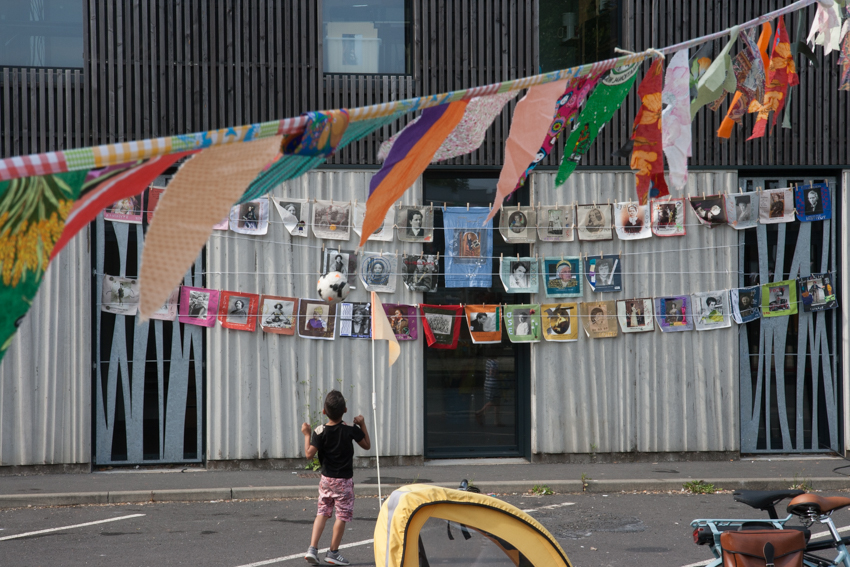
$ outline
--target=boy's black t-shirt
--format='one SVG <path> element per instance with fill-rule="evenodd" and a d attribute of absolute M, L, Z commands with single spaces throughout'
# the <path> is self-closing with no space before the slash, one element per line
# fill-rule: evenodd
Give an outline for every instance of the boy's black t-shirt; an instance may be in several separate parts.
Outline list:
<path fill-rule="evenodd" d="M 361 441 L 365 436 L 363 432 L 359 427 L 353 426 L 341 422 L 334 425 L 320 425 L 313 430 L 311 437 L 310 444 L 318 449 L 318 455 L 319 461 L 322 466 L 322 474 L 327 477 L 348 479 L 353 477 L 353 458 L 354 452 L 353 443 Z"/>

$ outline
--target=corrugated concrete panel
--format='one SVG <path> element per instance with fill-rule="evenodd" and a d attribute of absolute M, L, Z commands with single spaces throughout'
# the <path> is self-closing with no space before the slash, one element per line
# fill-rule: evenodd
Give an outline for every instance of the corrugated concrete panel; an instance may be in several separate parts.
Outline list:
<path fill-rule="evenodd" d="M 698 332 L 621 334 L 617 339 L 588 339 L 582 331 L 578 342 L 565 344 L 543 343 L 532 345 L 532 451 L 538 453 L 733 451 L 739 447 L 738 380 L 737 372 L 738 328 L 733 322 L 730 329 Z M 585 286 L 584 301 L 638 298 L 737 288 L 738 233 L 727 226 L 711 229 L 696 225 L 695 215 L 687 211 L 687 236 L 629 241 L 582 242 L 566 244 L 537 243 L 533 250 L 540 256 L 623 253 L 624 289 L 621 293 L 595 294 Z M 535 174 L 534 201 L 549 204 L 611 202 L 635 199 L 634 175 L 628 172 L 574 173 L 563 188 L 554 190 L 554 173 Z M 706 195 L 738 190 L 736 172 L 691 173 L 689 193 Z"/>
<path fill-rule="evenodd" d="M 82 231 L 53 261 L 46 273 L 32 307 L 18 331 L 0 366 L 0 466 L 23 465 L 77 464 L 91 462 L 91 414 L 91 310 L 90 293 L 91 285 L 88 231 Z"/>
<path fill-rule="evenodd" d="M 349 420 L 358 414 L 364 415 L 375 445 L 372 412 L 372 374 L 371 341 L 336 337 L 334 341 L 315 340 L 258 332 L 250 333 L 223 329 L 219 325 L 208 331 L 208 422 L 207 429 L 208 459 L 213 460 L 302 457 L 304 444 L 299 425 L 322 409 L 321 393 L 336 388 L 347 397 Z M 315 285 L 321 268 L 322 246 L 354 250 L 359 240 L 352 229 L 350 241 L 334 241 L 290 236 L 272 205 L 269 233 L 264 236 L 249 236 L 216 231 L 209 241 L 207 284 L 209 288 L 315 299 Z M 386 366 L 387 346 L 382 342 L 376 343 L 376 370 L 380 455 L 423 455 L 423 348 L 421 339 L 401 344 L 401 356 L 390 372 Z M 332 171 L 313 171 L 274 190 L 275 197 L 365 202 L 372 171 Z M 422 245 L 397 242 L 369 242 L 365 251 L 419 253 Z M 380 294 L 383 303 L 419 303 L 422 294 L 407 291 L 399 277 L 395 294 Z M 421 186 L 419 182 L 404 195 L 404 203 L 421 202 Z M 349 301 L 368 301 L 369 296 L 360 283 L 349 297 Z"/>

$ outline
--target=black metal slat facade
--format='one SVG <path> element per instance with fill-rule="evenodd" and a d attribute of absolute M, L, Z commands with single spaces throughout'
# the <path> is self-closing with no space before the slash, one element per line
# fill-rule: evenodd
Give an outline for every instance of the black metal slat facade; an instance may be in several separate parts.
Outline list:
<path fill-rule="evenodd" d="M 84 70 L 0 68 L 0 153 L 3 157 L 219 128 L 298 115 L 307 110 L 359 106 L 469 87 L 536 74 L 537 0 L 412 0 L 413 33 L 411 75 L 324 75 L 322 69 L 321 3 L 314 0 L 181 0 L 125 0 L 110 2 L 85 1 Z M 754 119 L 748 115 L 729 141 L 721 142 L 714 136 L 728 105 L 715 113 L 704 108 L 694 122 L 693 166 L 764 167 L 825 166 L 832 168 L 850 165 L 850 147 L 846 142 L 850 94 L 837 90 L 840 69 L 836 52 L 820 59 L 820 69 L 800 63 L 801 83 L 790 96 L 793 130 L 778 128 L 764 139 L 745 143 Z M 668 45 L 731 26 L 787 3 L 779 0 L 701 2 L 696 0 L 637 0 L 623 3 L 623 44 L 628 50 Z M 634 91 L 604 130 L 581 165 L 627 167 L 626 160 L 610 156 L 628 137 L 638 101 Z M 456 166 L 500 166 L 511 113 L 504 112 L 478 151 L 453 161 Z M 400 125 L 389 126 L 341 151 L 328 162 L 339 165 L 375 165 L 377 146 Z M 793 42 L 799 13 L 785 19 Z M 809 23 L 814 15 L 814 6 L 803 11 Z M 561 152 L 557 150 L 547 163 L 558 164 Z"/>

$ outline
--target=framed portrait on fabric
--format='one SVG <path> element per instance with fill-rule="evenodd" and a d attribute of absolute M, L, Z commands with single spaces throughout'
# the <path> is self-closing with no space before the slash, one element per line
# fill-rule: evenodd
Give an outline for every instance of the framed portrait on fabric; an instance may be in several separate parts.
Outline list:
<path fill-rule="evenodd" d="M 444 279 L 446 288 L 491 288 L 493 280 L 493 220 L 487 220 L 490 210 L 486 207 L 445 207 L 443 211 L 444 230 L 445 240 Z"/>
<path fill-rule="evenodd" d="M 428 347 L 438 349 L 456 349 L 458 343 L 463 307 L 459 305 L 432 305 L 420 304 L 420 311 L 422 315 L 422 325 Z"/>
<path fill-rule="evenodd" d="M 663 199 L 651 199 L 651 223 L 652 233 L 657 236 L 664 237 L 682 236 L 686 235 L 684 198 L 667 198 Z"/>
<path fill-rule="evenodd" d="M 696 293 L 692 295 L 692 308 L 694 317 L 696 331 L 711 330 L 730 327 L 731 323 L 729 299 L 729 295 L 726 290 L 718 290 L 716 291 Z"/>
<path fill-rule="evenodd" d="M 179 312 L 178 321 L 182 323 L 206 327 L 214 327 L 218 310 L 219 300 L 219 291 L 211 289 L 181 286 Z"/>
<path fill-rule="evenodd" d="M 730 194 L 725 197 L 725 204 L 728 224 L 737 230 L 742 230 L 758 226 L 758 207 L 759 197 L 757 192 Z"/>
<path fill-rule="evenodd" d="M 341 303 L 339 310 L 339 331 L 340 337 L 368 339 L 371 338 L 371 303 Z"/>
<path fill-rule="evenodd" d="M 232 207 L 229 218 L 230 226 L 230 230 L 237 233 L 251 235 L 264 235 L 268 233 L 269 217 L 269 203 L 268 198 L 263 198 L 250 201 Z"/>
<path fill-rule="evenodd" d="M 508 293 L 538 293 L 539 289 L 538 276 L 538 262 L 537 258 L 529 257 L 503 257 L 500 261 L 500 278 L 505 288 Z"/>
<path fill-rule="evenodd" d="M 297 298 L 269 295 L 262 295 L 260 299 L 259 320 L 261 328 L 264 332 L 285 335 L 294 335 L 298 312 L 297 308 L 298 302 Z"/>
<path fill-rule="evenodd" d="M 618 292 L 622 291 L 622 261 L 619 254 L 605 256 L 601 255 L 597 256 L 585 256 L 584 269 L 586 278 L 592 290 L 598 293 Z"/>
<path fill-rule="evenodd" d="M 545 304 L 540 305 L 542 321 L 543 337 L 546 341 L 565 342 L 573 342 L 578 340 L 579 329 L 580 325 L 579 308 L 578 303 L 572 302 L 565 303 Z"/>
<path fill-rule="evenodd" d="M 765 190 L 761 192 L 759 202 L 759 223 L 764 224 L 786 223 L 794 221 L 794 200 L 792 187 L 779 189 Z"/>
<path fill-rule="evenodd" d="M 418 327 L 417 325 L 418 311 L 416 307 L 412 305 L 398 304 L 389 304 L 383 304 L 384 309 L 397 340 L 402 341 L 416 340 L 418 337 Z"/>
<path fill-rule="evenodd" d="M 823 183 L 799 186 L 795 188 L 795 206 L 797 213 L 797 218 L 802 222 L 807 222 L 832 219 L 832 208 L 830 188 L 827 184 Z"/>
<path fill-rule="evenodd" d="M 622 202 L 614 204 L 614 213 L 615 227 L 617 234 L 619 240 L 632 240 L 643 239 L 652 237 L 650 207 L 649 205 L 642 205 L 637 202 Z"/>
<path fill-rule="evenodd" d="M 835 293 L 835 289 L 832 283 L 833 279 L 831 271 L 828 273 L 818 273 L 805 277 L 798 278 L 798 282 L 800 294 L 800 301 L 805 312 L 817 312 L 837 308 L 837 301 Z"/>
<path fill-rule="evenodd" d="M 582 326 L 585 331 L 587 336 L 594 339 L 607 338 L 612 338 L 618 336 L 618 328 L 616 320 L 616 306 L 615 301 L 600 301 L 598 302 L 584 302 L 580 304 L 581 310 Z"/>
<path fill-rule="evenodd" d="M 101 302 L 101 311 L 111 313 L 118 315 L 135 316 L 137 313 L 140 299 L 139 284 L 138 279 L 121 277 L 109 275 L 103 275 L 102 279 Z"/>
<path fill-rule="evenodd" d="M 317 238 L 337 240 L 349 240 L 351 229 L 351 208 L 350 203 L 342 203 L 330 201 L 314 201 L 312 219 L 312 229 L 313 233 Z"/>
<path fill-rule="evenodd" d="M 360 255 L 359 276 L 367 291 L 371 291 L 389 293 L 394 293 L 396 288 L 397 270 L 397 254 L 382 254 L 366 252 Z"/>
<path fill-rule="evenodd" d="M 221 291 L 219 302 L 219 322 L 223 328 L 253 332 L 256 328 L 257 319 L 258 315 L 259 295 L 239 292 Z"/>
<path fill-rule="evenodd" d="M 429 255 L 422 254 L 418 255 L 408 254 L 403 254 L 402 259 L 402 278 L 405 285 L 410 291 L 419 292 L 433 292 L 437 290 L 439 270 L 439 254 Z"/>
<path fill-rule="evenodd" d="M 654 330 L 652 298 L 638 298 L 638 299 L 618 300 L 616 304 L 617 317 L 620 326 L 620 330 L 624 333 L 631 333 L 650 332 Z"/>
<path fill-rule="evenodd" d="M 142 195 L 140 194 L 122 199 L 110 205 L 104 209 L 104 220 L 134 224 L 141 224 L 143 216 L 142 209 Z"/>
<path fill-rule="evenodd" d="M 180 288 L 178 287 L 173 290 L 169 297 L 165 302 L 162 307 L 151 314 L 150 318 L 153 319 L 169 321 L 174 321 L 177 317 L 177 312 L 179 300 Z"/>
<path fill-rule="evenodd" d="M 732 311 L 732 315 L 736 323 L 743 324 L 753 321 L 761 317 L 760 300 L 761 302 L 761 290 L 759 285 L 749 287 L 730 290 L 730 303 Z"/>
<path fill-rule="evenodd" d="M 669 296 L 655 298 L 655 315 L 659 326 L 662 332 L 671 332 L 690 331 L 694 329 L 694 325 L 691 313 L 690 296 Z"/>
<path fill-rule="evenodd" d="M 397 235 L 399 240 L 405 242 L 433 242 L 434 236 L 434 219 L 433 206 L 401 206 L 398 211 L 396 223 L 397 227 Z"/>
<path fill-rule="evenodd" d="M 537 211 L 537 232 L 539 240 L 549 242 L 570 242 L 574 241 L 574 227 L 575 222 L 574 209 L 572 205 L 543 205 Z"/>
<path fill-rule="evenodd" d="M 723 224 L 727 224 L 726 206 L 724 200 L 724 196 L 722 195 L 705 196 L 701 197 L 691 197 L 689 201 L 691 208 L 699 223 L 710 228 L 713 228 Z"/>
<path fill-rule="evenodd" d="M 331 272 L 339 272 L 345 277 L 348 284 L 351 289 L 356 289 L 357 281 L 357 269 L 358 259 L 354 250 L 348 250 L 325 248 L 322 269 L 323 274 Z"/>
<path fill-rule="evenodd" d="M 761 285 L 761 304 L 762 318 L 791 315 L 798 313 L 797 302 L 797 284 L 796 280 L 787 280 L 768 284 Z"/>
<path fill-rule="evenodd" d="M 334 340 L 335 338 L 336 316 L 337 304 L 328 304 L 319 299 L 299 299 L 298 322 L 298 333 L 300 337 L 311 339 Z"/>
<path fill-rule="evenodd" d="M 529 243 L 536 242 L 537 238 L 537 210 L 533 207 L 521 207 L 503 207 L 500 212 L 500 233 L 506 243 Z"/>
<path fill-rule="evenodd" d="M 468 326 L 473 343 L 478 344 L 488 344 L 501 343 L 502 336 L 501 313 L 501 308 L 497 305 L 466 305 L 464 308 Z"/>
<path fill-rule="evenodd" d="M 613 240 L 612 206 L 609 204 L 591 204 L 589 205 L 577 205 L 576 210 L 578 238 L 582 241 L 588 241 Z"/>
<path fill-rule="evenodd" d="M 280 199 L 272 198 L 272 200 L 286 229 L 290 235 L 295 236 L 308 237 L 307 225 L 309 218 L 308 210 L 309 206 L 307 201 L 302 199 L 294 199 L 284 198 Z"/>
<path fill-rule="evenodd" d="M 395 218 L 395 209 L 391 206 L 385 216 L 383 223 L 368 237 L 367 241 L 392 241 L 394 238 L 393 229 Z M 357 236 L 361 236 L 363 223 L 366 212 L 366 203 L 356 203 L 353 207 L 353 225 L 354 231 Z"/>
<path fill-rule="evenodd" d="M 578 257 L 562 257 L 556 258 L 546 257 L 543 261 L 544 265 L 545 291 L 547 297 L 582 297 L 582 260 Z"/>
<path fill-rule="evenodd" d="M 504 307 L 504 316 L 505 328 L 511 342 L 517 343 L 540 342 L 541 324 L 540 306 L 536 304 L 525 304 L 523 305 L 508 305 Z"/>

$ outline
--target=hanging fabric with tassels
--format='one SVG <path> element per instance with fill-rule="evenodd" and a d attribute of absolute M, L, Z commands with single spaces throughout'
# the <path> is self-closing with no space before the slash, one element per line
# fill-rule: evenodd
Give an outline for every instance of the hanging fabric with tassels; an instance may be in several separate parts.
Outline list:
<path fill-rule="evenodd" d="M 745 46 L 732 62 L 737 82 L 737 91 L 717 134 L 719 138 L 730 139 L 734 124 L 741 124 L 743 116 L 747 113 L 750 103 L 755 100 L 760 101 L 764 96 L 766 77 L 765 69 L 768 65 L 767 49 L 772 31 L 771 23 L 764 23 L 758 42 L 754 41 L 752 33 L 744 33 L 742 36 Z"/>
<path fill-rule="evenodd" d="M 785 105 L 788 88 L 799 84 L 795 63 L 791 54 L 790 43 L 783 17 L 778 18 L 777 30 L 770 61 L 764 102 L 753 101 L 749 107 L 749 112 L 758 112 L 757 120 L 753 129 L 753 133 L 747 140 L 763 137 L 765 132 L 769 115 L 773 112 L 771 131 L 776 124 L 777 116 Z"/>
<path fill-rule="evenodd" d="M 664 177 L 661 113 L 662 109 L 662 82 L 664 74 L 664 59 L 658 56 L 653 62 L 649 70 L 639 86 L 637 91 L 642 104 L 634 121 L 631 138 L 634 143 L 629 166 L 635 171 L 637 196 L 641 205 L 648 204 L 648 198 L 662 197 L 669 194 Z M 652 186 L 655 190 L 650 192 Z"/>
<path fill-rule="evenodd" d="M 662 147 L 667 160 L 669 171 L 669 180 L 675 190 L 683 191 L 687 185 L 688 179 L 688 164 L 687 160 L 692 154 L 692 134 L 690 114 L 688 49 L 676 53 L 671 60 L 666 72 L 665 81 L 662 93 L 662 102 L 668 105 L 663 109 L 661 118 L 662 128 Z"/>

